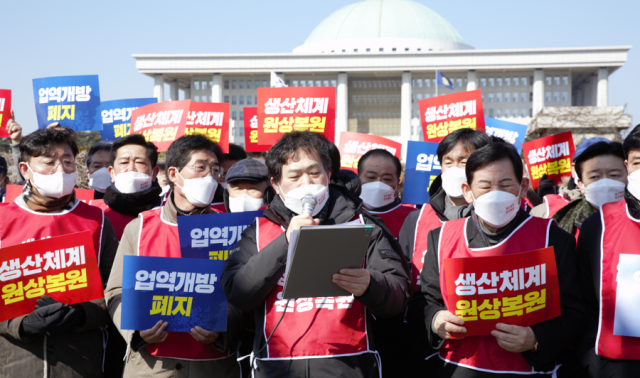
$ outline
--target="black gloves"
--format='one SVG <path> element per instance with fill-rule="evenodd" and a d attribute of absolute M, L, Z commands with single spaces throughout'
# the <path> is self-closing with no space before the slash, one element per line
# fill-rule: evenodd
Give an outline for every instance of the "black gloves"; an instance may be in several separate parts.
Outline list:
<path fill-rule="evenodd" d="M 539 185 L 537 192 L 538 194 L 542 199 L 545 195 L 552 194 L 556 194 L 556 190 L 552 179 L 548 179 L 546 174 L 545 174 L 540 178 Z"/>
<path fill-rule="evenodd" d="M 20 326 L 20 334 L 28 338 L 35 337 L 44 334 L 54 335 L 72 331 L 78 331 L 73 327 L 81 326 L 85 322 L 86 314 L 80 305 L 69 305 L 63 304 L 50 297 L 45 295 L 36 301 L 35 310 L 24 318 Z"/>

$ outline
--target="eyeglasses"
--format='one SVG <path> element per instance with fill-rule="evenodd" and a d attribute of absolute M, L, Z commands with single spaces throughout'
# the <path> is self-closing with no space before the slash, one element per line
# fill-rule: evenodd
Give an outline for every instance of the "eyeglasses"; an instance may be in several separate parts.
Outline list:
<path fill-rule="evenodd" d="M 214 178 L 218 178 L 222 175 L 224 170 L 220 167 L 215 165 L 214 166 L 210 166 L 203 164 L 195 163 L 197 164 L 189 165 L 185 166 L 188 167 L 197 173 L 201 175 L 210 172 L 211 174 Z"/>

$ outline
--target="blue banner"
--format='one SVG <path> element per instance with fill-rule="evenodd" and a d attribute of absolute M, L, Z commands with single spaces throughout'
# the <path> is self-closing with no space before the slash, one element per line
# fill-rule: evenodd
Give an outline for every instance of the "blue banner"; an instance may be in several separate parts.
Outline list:
<path fill-rule="evenodd" d="M 76 131 L 89 131 L 102 130 L 102 120 L 101 116 L 99 82 L 97 74 L 86 76 L 70 76 L 33 79 L 33 89 L 38 125 L 40 129 L 46 128 L 49 124 L 57 122 L 62 126 L 67 126 Z"/>
<path fill-rule="evenodd" d="M 251 212 L 208 214 L 193 216 L 187 216 L 178 217 L 178 229 L 180 241 L 181 252 L 183 257 L 223 261 L 227 259 L 229 254 L 241 238 L 242 233 L 256 218 L 262 216 L 263 211 L 251 211 Z"/>
<path fill-rule="evenodd" d="M 433 181 L 441 172 L 441 166 L 436 153 L 438 145 L 438 143 L 414 141 L 408 141 L 404 186 L 404 190 L 402 199 L 404 204 L 423 204 L 428 203 L 429 197 L 428 189 Z"/>
<path fill-rule="evenodd" d="M 614 331 L 614 335 L 640 337 L 640 322 L 638 322 L 638 315 L 640 312 L 640 255 L 632 254 L 620 254 L 619 258 L 617 280 L 617 286 L 615 302 Z"/>
<path fill-rule="evenodd" d="M 227 327 L 227 300 L 220 283 L 224 261 L 216 261 L 197 259 L 135 256 L 124 256 L 123 271 L 121 327 L 127 330 L 149 330 L 160 320 L 168 322 L 167 332 L 188 332 L 197 325 L 212 332 L 225 332 Z"/>
<path fill-rule="evenodd" d="M 522 145 L 524 142 L 528 126 L 520 124 L 485 117 L 485 131 L 487 135 L 499 137 L 514 145 L 514 146 L 520 155 L 522 152 Z"/>
<path fill-rule="evenodd" d="M 121 100 L 105 101 L 101 103 L 101 115 L 103 128 L 100 132 L 101 136 L 103 142 L 112 142 L 124 136 L 130 135 L 130 121 L 133 110 L 149 104 L 157 103 L 157 98 L 141 98 L 137 99 L 125 99 Z"/>

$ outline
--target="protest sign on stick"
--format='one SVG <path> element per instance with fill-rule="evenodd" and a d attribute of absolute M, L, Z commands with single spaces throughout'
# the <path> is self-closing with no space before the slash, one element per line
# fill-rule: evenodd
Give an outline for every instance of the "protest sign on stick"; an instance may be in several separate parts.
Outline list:
<path fill-rule="evenodd" d="M 353 132 L 341 132 L 340 139 L 338 147 L 340 152 L 341 160 L 341 169 L 348 169 L 357 173 L 358 162 L 362 155 L 371 150 L 376 149 L 382 149 L 386 150 L 401 160 L 401 150 L 402 144 L 380 136 L 366 134 Z"/>
<path fill-rule="evenodd" d="M 11 109 L 12 111 L 11 102 L 11 90 L 0 89 L 0 137 L 10 137 L 10 134 L 6 128 L 8 123 L 11 118 Z"/>
<path fill-rule="evenodd" d="M 524 143 L 523 146 L 523 153 L 533 189 L 537 189 L 541 177 L 546 174 L 548 179 L 552 179 L 555 185 L 561 184 L 563 177 L 571 177 L 571 170 L 572 160 L 575 149 L 571 132 L 567 131 L 562 133 L 548 136 Z"/>
<path fill-rule="evenodd" d="M 511 122 L 485 117 L 485 131 L 487 135 L 499 137 L 510 143 L 515 147 L 519 154 L 522 152 L 522 145 L 524 142 L 526 133 L 528 126 Z"/>
<path fill-rule="evenodd" d="M 257 107 L 245 107 L 243 109 L 245 148 L 245 152 L 265 152 L 269 150 L 271 146 L 267 145 L 260 144 L 258 138 L 258 126 Z"/>
<path fill-rule="evenodd" d="M 431 184 L 441 172 L 441 164 L 438 159 L 437 152 L 438 143 L 414 141 L 408 141 L 407 157 L 404 180 L 404 186 L 402 202 L 406 204 L 423 204 L 428 203 L 429 197 L 429 189 Z"/>
<path fill-rule="evenodd" d="M 456 130 L 464 128 L 468 128 L 480 131 L 485 131 L 485 124 L 482 99 L 481 90 L 470 91 L 455 93 L 419 100 L 420 118 L 425 142 L 439 142 L 450 133 Z"/>
<path fill-rule="evenodd" d="M 112 142 L 120 138 L 130 135 L 130 122 L 133 111 L 138 108 L 145 105 L 157 103 L 157 98 L 140 98 L 136 99 L 130 99 L 107 101 L 101 102 L 101 115 L 104 129 L 100 131 L 101 137 L 103 142 Z"/>

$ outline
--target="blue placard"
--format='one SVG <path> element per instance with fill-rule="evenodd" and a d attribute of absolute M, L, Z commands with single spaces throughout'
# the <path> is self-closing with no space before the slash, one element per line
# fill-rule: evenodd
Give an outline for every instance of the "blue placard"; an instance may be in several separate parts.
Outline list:
<path fill-rule="evenodd" d="M 514 146 L 520 155 L 522 152 L 522 145 L 524 142 L 528 126 L 520 124 L 485 117 L 485 131 L 487 135 L 499 137 L 514 145 Z"/>
<path fill-rule="evenodd" d="M 220 283 L 224 261 L 195 259 L 137 256 L 124 256 L 123 271 L 121 327 L 127 330 L 149 330 L 160 320 L 168 322 L 167 332 L 188 332 L 197 325 L 212 332 L 225 332 L 227 325 L 227 300 Z"/>
<path fill-rule="evenodd" d="M 58 122 L 62 126 L 67 126 L 76 131 L 91 131 L 102 130 L 102 120 L 101 116 L 99 82 L 97 75 L 89 75 L 85 76 L 70 76 L 33 79 L 33 89 L 38 125 L 39 129 L 45 129 L 50 123 Z"/>
<path fill-rule="evenodd" d="M 213 214 L 208 214 L 184 217 L 178 217 L 178 229 L 180 241 L 181 252 L 183 257 L 216 260 L 226 260 L 238 241 L 241 239 L 242 232 L 258 217 L 262 216 L 263 211 L 252 211 L 248 212 Z"/>
<path fill-rule="evenodd" d="M 423 204 L 428 203 L 429 197 L 428 189 L 433 181 L 441 172 L 441 166 L 436 153 L 438 145 L 438 143 L 414 141 L 408 141 L 408 147 L 407 151 L 403 197 L 402 198 L 404 204 Z"/>
<path fill-rule="evenodd" d="M 638 315 L 640 312 L 640 255 L 632 254 L 620 254 L 619 256 L 616 297 L 615 302 L 614 335 L 640 337 L 640 322 L 638 322 Z"/>
<path fill-rule="evenodd" d="M 121 100 L 105 101 L 101 103 L 101 115 L 103 128 L 100 132 L 101 136 L 103 142 L 112 142 L 120 138 L 130 134 L 130 121 L 133 110 L 149 104 L 157 103 L 157 98 L 140 98 L 136 99 L 125 99 Z"/>

